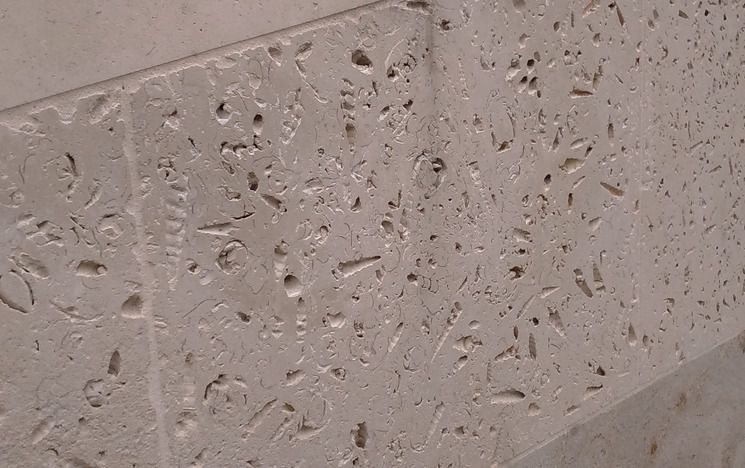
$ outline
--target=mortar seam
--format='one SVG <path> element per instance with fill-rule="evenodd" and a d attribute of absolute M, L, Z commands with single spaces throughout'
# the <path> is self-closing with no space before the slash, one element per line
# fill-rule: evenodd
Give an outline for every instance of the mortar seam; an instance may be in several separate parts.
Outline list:
<path fill-rule="evenodd" d="M 142 281 L 142 318 L 146 324 L 149 360 L 148 377 L 148 397 L 155 414 L 158 442 L 158 447 L 160 466 L 170 466 L 171 458 L 166 427 L 159 366 L 159 353 L 153 313 L 153 306 L 155 294 L 153 288 L 155 277 L 147 259 L 145 225 L 143 218 L 142 201 L 137 189 L 137 154 L 134 138 L 135 133 L 133 109 L 131 103 L 132 95 L 129 89 L 124 89 L 120 98 L 122 120 L 124 124 L 124 133 L 122 148 L 124 155 L 127 160 L 130 190 L 130 199 L 127 203 L 127 210 L 134 220 L 136 234 L 135 238 L 136 246 L 133 251 L 136 260 L 140 268 L 140 277 Z"/>

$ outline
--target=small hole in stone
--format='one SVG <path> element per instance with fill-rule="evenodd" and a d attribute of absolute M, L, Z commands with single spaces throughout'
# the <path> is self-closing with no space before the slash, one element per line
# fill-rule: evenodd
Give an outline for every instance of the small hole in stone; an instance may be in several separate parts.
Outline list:
<path fill-rule="evenodd" d="M 257 114 L 254 116 L 253 123 L 253 130 L 256 135 L 261 135 L 263 128 L 263 117 L 261 114 Z"/>
<path fill-rule="evenodd" d="M 282 54 L 281 48 L 276 46 L 269 46 L 267 50 L 271 58 L 275 60 L 275 61 L 279 61 L 280 58 Z"/>
<path fill-rule="evenodd" d="M 437 158 L 432 161 L 432 170 L 437 174 L 439 174 L 444 168 L 445 170 L 445 165 L 441 158 Z"/>
<path fill-rule="evenodd" d="M 258 188 L 259 183 L 259 179 L 258 178 L 254 172 L 249 172 L 247 175 L 247 182 L 250 190 L 255 192 Z"/>
<path fill-rule="evenodd" d="M 227 122 L 229 120 L 231 113 L 226 107 L 226 103 L 222 102 L 217 108 L 216 111 L 216 115 L 219 123 L 223 124 Z"/>
<path fill-rule="evenodd" d="M 345 130 L 346 136 L 348 140 L 354 140 L 356 135 L 356 129 L 353 123 L 346 123 L 345 126 Z"/>
<path fill-rule="evenodd" d="M 372 68 L 372 62 L 369 58 L 363 51 L 359 50 L 355 50 L 352 54 L 351 59 L 353 64 L 360 69 L 367 70 Z"/>
<path fill-rule="evenodd" d="M 364 449 L 366 446 L 368 435 L 366 424 L 365 422 L 361 422 L 353 429 L 352 433 L 354 442 L 357 447 Z"/>

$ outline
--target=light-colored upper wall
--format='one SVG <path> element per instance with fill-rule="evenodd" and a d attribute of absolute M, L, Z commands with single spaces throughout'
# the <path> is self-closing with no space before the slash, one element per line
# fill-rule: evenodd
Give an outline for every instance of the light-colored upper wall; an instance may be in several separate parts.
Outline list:
<path fill-rule="evenodd" d="M 146 2 L 134 0 L 1 0 L 0 8 L 0 110 L 188 56 L 193 54 L 289 27 L 373 2 L 369 0 L 319 0 L 307 1 L 285 0 L 159 0 Z"/>

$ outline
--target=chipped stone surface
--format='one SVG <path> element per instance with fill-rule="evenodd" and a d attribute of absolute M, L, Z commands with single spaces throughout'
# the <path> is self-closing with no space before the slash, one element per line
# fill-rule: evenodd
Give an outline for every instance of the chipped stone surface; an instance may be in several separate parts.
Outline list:
<path fill-rule="evenodd" d="M 506 2 L 386 2 L 349 15 L 127 77 L 0 115 L 0 209 L 3 225 L 0 313 L 4 319 L 0 423 L 8 435 L 0 444 L 2 465 L 96 466 L 234 466 L 237 460 L 250 466 L 488 466 L 509 460 L 743 329 L 738 310 L 745 272 L 738 251 L 743 234 L 740 201 L 743 97 L 738 94 L 741 8 L 725 5 L 690 7 L 633 2 L 548 5 L 514 0 Z"/>

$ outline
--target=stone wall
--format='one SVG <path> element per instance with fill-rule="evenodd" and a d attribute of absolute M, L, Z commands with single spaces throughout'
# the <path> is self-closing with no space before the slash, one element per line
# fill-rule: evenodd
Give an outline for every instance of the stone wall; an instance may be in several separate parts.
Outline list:
<path fill-rule="evenodd" d="M 380 2 L 0 112 L 0 217 L 2 224 L 0 299 L 3 351 L 0 361 L 0 463 L 4 466 L 496 466 L 546 442 L 745 329 L 740 304 L 745 285 L 741 196 L 745 95 L 740 89 L 745 11 L 737 3 L 601 2 L 466 1 Z"/>

